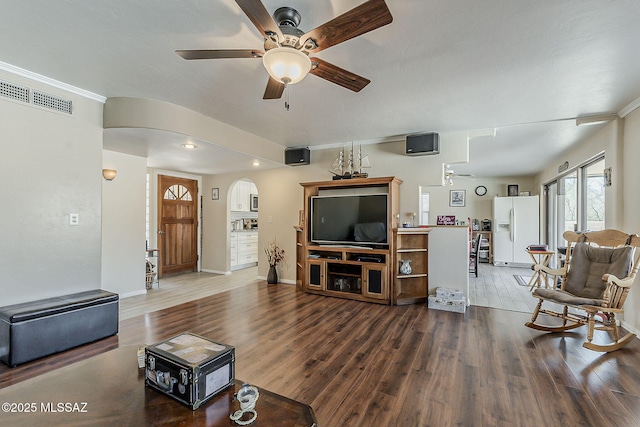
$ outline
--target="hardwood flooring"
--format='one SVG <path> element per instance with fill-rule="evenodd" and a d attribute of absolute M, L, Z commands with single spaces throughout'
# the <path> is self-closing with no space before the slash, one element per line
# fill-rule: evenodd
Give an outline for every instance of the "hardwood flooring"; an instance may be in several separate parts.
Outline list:
<path fill-rule="evenodd" d="M 236 346 L 236 376 L 275 392 L 312 405 L 321 426 L 533 426 L 550 425 L 583 426 L 640 426 L 640 341 L 636 340 L 623 350 L 604 355 L 581 348 L 585 333 L 583 328 L 563 334 L 548 334 L 526 328 L 524 324 L 531 317 L 527 313 L 472 306 L 463 314 L 428 309 L 425 304 L 392 307 L 300 293 L 291 285 L 267 286 L 265 281 L 250 284 L 181 304 L 121 320 L 119 335 L 15 368 L 0 365 L 0 388 L 121 346 L 154 343 L 186 330 Z M 62 387 L 58 399 L 65 400 Z M 99 393 L 102 399 L 110 393 Z"/>

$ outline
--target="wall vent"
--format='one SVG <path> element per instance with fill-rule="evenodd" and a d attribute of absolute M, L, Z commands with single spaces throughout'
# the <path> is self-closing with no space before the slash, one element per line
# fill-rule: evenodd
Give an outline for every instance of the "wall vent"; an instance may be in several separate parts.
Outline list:
<path fill-rule="evenodd" d="M 27 103 L 29 103 L 29 89 L 25 87 L 18 86 L 14 84 L 3 81 L 0 81 L 0 96 L 1 96 Z"/>
<path fill-rule="evenodd" d="M 72 101 L 38 91 L 33 91 L 33 104 L 57 111 L 69 114 L 72 114 Z"/>

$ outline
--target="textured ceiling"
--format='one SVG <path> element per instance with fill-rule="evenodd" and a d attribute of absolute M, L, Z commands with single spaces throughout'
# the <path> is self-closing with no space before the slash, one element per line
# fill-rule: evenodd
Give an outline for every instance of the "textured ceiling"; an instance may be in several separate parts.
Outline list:
<path fill-rule="evenodd" d="M 4 20 L 0 49 L 1 61 L 107 97 L 127 96 L 157 99 L 180 105 L 286 146 L 319 146 L 364 141 L 386 140 L 412 133 L 428 131 L 441 132 L 497 128 L 496 138 L 480 138 L 471 142 L 469 164 L 456 166 L 456 171 L 485 176 L 535 173 L 560 152 L 596 130 L 596 126 L 576 127 L 574 117 L 618 112 L 640 97 L 640 24 L 640 1 L 566 0 L 560 1 L 448 0 L 386 0 L 394 20 L 386 26 L 318 53 L 318 57 L 369 79 L 373 82 L 357 94 L 312 75 L 290 88 L 290 111 L 285 111 L 282 100 L 261 100 L 268 77 L 259 59 L 237 59 L 185 61 L 173 52 L 177 49 L 205 49 L 262 48 L 262 37 L 233 0 L 194 0 L 172 1 L 140 0 L 31 0 L 11 2 Z M 309 30 L 361 4 L 363 0 L 263 0 L 270 13 L 282 5 L 295 7 L 302 14 L 301 30 Z M 175 144 L 147 143 L 144 148 L 150 157 L 170 157 Z M 104 146 L 117 146 L 107 130 Z M 177 170 L 189 169 L 186 158 Z M 214 163 L 203 173 L 216 171 Z M 131 133 L 132 139 L 146 139 Z"/>

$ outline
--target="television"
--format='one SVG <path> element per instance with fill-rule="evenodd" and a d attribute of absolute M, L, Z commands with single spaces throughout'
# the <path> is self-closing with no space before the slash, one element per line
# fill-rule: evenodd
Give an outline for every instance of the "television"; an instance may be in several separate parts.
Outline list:
<path fill-rule="evenodd" d="M 354 195 L 350 194 L 337 196 L 315 196 L 311 198 L 311 217 L 310 221 L 311 241 L 318 244 L 376 245 L 389 245 L 389 239 L 387 226 L 388 222 L 388 194 L 370 194 Z"/>

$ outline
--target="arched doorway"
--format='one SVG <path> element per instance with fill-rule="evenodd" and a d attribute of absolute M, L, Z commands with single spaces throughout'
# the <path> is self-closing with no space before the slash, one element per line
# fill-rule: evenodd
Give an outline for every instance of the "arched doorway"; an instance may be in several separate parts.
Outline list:
<path fill-rule="evenodd" d="M 231 271 L 257 266 L 258 260 L 258 189 L 254 182 L 247 178 L 243 178 L 235 182 L 231 187 L 228 200 L 229 216 L 231 222 L 230 255 L 229 253 Z"/>

